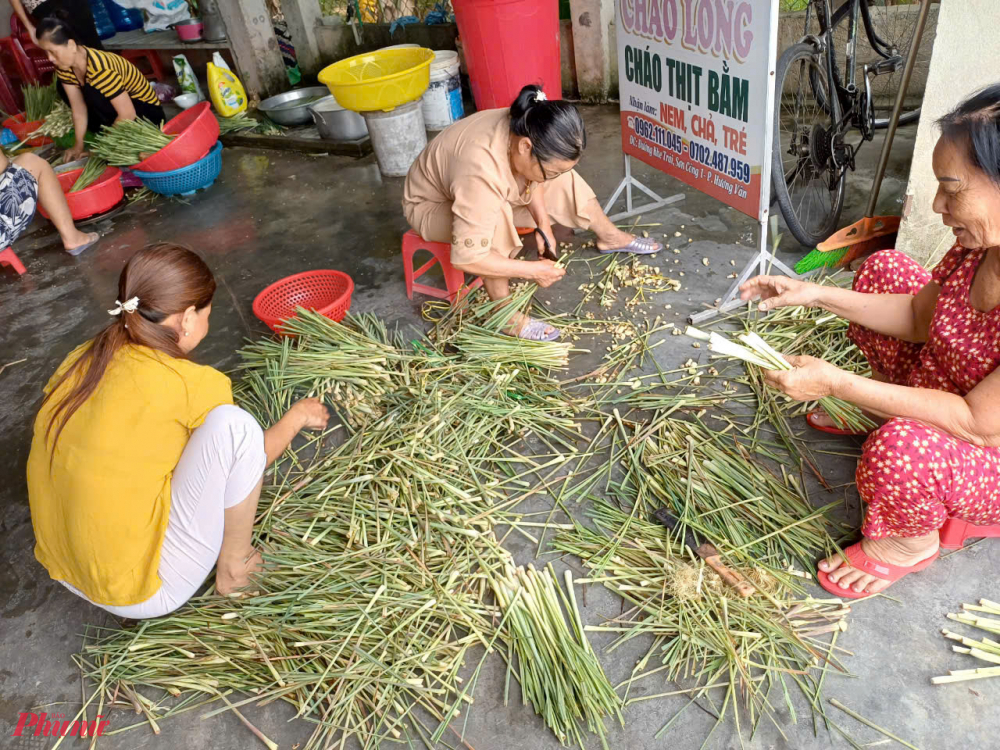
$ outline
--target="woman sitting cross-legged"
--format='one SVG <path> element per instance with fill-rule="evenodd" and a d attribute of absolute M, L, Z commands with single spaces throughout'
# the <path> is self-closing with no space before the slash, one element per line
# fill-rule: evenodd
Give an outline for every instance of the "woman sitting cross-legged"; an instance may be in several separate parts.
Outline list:
<path fill-rule="evenodd" d="M 37 419 L 27 468 L 30 509 L 36 541 L 35 556 L 53 577 L 77 595 L 118 616 L 137 619 L 166 615 L 188 601 L 216 566 L 215 592 L 226 595 L 249 583 L 249 576 L 260 567 L 260 558 L 250 541 L 265 468 L 279 456 L 302 429 L 323 429 L 329 417 L 326 409 L 316 398 L 299 401 L 273 426 L 263 431 L 251 415 L 233 405 L 230 379 L 213 368 L 192 363 L 188 356 L 207 334 L 216 280 L 198 255 L 178 245 L 159 244 L 138 251 L 121 272 L 111 323 L 101 333 L 70 353 L 48 383 Z"/>
<path fill-rule="evenodd" d="M 32 153 L 24 154 L 10 159 L 0 150 L 0 229 L 0 250 L 11 245 L 24 231 L 33 219 L 38 203 L 43 206 L 60 235 L 65 250 L 72 255 L 78 255 L 96 243 L 100 238 L 99 234 L 82 232 L 76 228 L 65 196 L 53 169 L 47 161 Z"/>
<path fill-rule="evenodd" d="M 899 251 L 882 251 L 871 256 L 856 274 L 853 291 L 776 277 L 755 277 L 742 286 L 742 299 L 762 296 L 761 310 L 798 305 L 827 309 L 851 321 L 848 335 L 866 355 L 872 368 L 872 379 L 854 375 L 812 357 L 788 357 L 795 369 L 766 375 L 768 382 L 799 401 L 838 396 L 887 421 L 867 438 L 857 470 L 857 488 L 867 506 L 861 542 L 819 564 L 819 581 L 829 592 L 854 599 L 882 591 L 898 578 L 926 567 L 938 556 L 939 545 L 960 546 L 966 536 L 1000 535 L 1000 356 L 1000 85 L 995 85 L 969 98 L 941 120 L 942 135 L 933 152 L 933 167 L 939 183 L 933 206 L 958 241 L 930 273 Z M 822 414 L 815 426 L 828 427 Z"/>

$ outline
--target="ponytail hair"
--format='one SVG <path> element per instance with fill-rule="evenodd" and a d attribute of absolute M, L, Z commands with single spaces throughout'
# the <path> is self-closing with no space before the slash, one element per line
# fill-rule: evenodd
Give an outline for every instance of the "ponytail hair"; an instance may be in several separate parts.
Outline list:
<path fill-rule="evenodd" d="M 541 86 L 529 85 L 523 88 L 510 107 L 510 132 L 530 139 L 535 156 L 544 163 L 556 159 L 571 161 L 578 161 L 586 147 L 586 130 L 577 106 L 561 100 L 551 101 L 545 98 Z"/>
<path fill-rule="evenodd" d="M 70 21 L 69 15 L 63 10 L 59 10 L 53 16 L 48 16 L 40 21 L 36 28 L 36 38 L 41 39 L 45 37 L 51 42 L 59 46 L 66 45 L 70 40 L 80 44 L 79 35 Z"/>
<path fill-rule="evenodd" d="M 133 313 L 124 308 L 108 326 L 95 337 L 89 347 L 67 370 L 50 391 L 43 402 L 43 407 L 63 383 L 77 376 L 79 380 L 54 408 L 46 432 L 46 441 L 56 426 L 51 455 L 54 456 L 55 446 L 67 422 L 97 388 L 109 365 L 119 350 L 126 345 L 142 346 L 157 350 L 177 359 L 187 359 L 187 354 L 180 349 L 178 331 L 161 324 L 171 314 L 182 313 L 190 307 L 201 310 L 211 303 L 216 287 L 214 276 L 203 260 L 187 247 L 167 243 L 157 243 L 141 249 L 127 262 L 119 278 L 117 299 L 122 303 L 139 298 Z"/>

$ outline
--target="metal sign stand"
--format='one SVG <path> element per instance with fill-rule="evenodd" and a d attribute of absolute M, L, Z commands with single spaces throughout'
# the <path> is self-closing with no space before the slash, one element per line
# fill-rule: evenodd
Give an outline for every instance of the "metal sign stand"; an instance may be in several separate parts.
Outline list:
<path fill-rule="evenodd" d="M 632 176 L 630 156 L 625 153 L 624 158 L 625 176 L 605 206 L 603 211 L 608 214 L 624 190 L 626 202 L 626 211 L 607 216 L 613 222 L 636 215 L 646 213 L 685 199 L 685 194 L 681 193 L 664 199 Z M 633 207 L 633 186 L 651 198 L 654 202 L 638 207 Z"/>
<path fill-rule="evenodd" d="M 758 215 L 759 219 L 759 244 L 757 254 L 738 275 L 736 280 L 716 307 L 689 316 L 689 321 L 695 325 L 746 304 L 739 297 L 739 287 L 753 275 L 780 273 L 794 279 L 803 279 L 816 271 L 800 275 L 772 254 L 767 243 L 768 218 L 770 206 L 771 172 L 771 156 L 773 145 L 773 114 L 775 105 L 774 88 L 770 84 L 766 89 L 765 112 L 764 152 L 766 156 L 761 167 L 761 191 Z M 778 29 L 778 13 L 777 2 L 771 1 L 768 68 L 770 80 L 773 81 L 776 73 L 776 52 Z"/>
<path fill-rule="evenodd" d="M 688 320 L 692 325 L 697 325 L 716 316 L 746 305 L 739 297 L 739 287 L 752 276 L 771 274 L 779 272 L 792 279 L 804 279 L 823 269 L 818 268 L 800 275 L 774 255 L 767 247 L 767 221 L 765 217 L 759 224 L 759 251 L 738 275 L 735 281 L 717 306 L 689 316 Z"/>

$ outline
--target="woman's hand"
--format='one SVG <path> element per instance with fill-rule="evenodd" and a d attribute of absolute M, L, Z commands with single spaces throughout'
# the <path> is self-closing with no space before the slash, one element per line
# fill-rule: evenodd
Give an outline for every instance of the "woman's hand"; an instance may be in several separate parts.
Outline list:
<path fill-rule="evenodd" d="M 318 398 L 304 398 L 293 404 L 289 411 L 294 412 L 301 425 L 300 429 L 321 430 L 326 428 L 329 418 L 329 411 Z"/>
<path fill-rule="evenodd" d="M 557 266 L 556 263 L 550 260 L 542 259 L 532 264 L 534 266 L 532 280 L 536 282 L 539 286 L 544 288 L 550 286 L 563 278 L 566 272 L 564 268 Z"/>
<path fill-rule="evenodd" d="M 65 150 L 63 158 L 64 163 L 68 163 L 81 158 L 85 150 L 84 144 L 75 144 L 72 147 Z"/>
<path fill-rule="evenodd" d="M 758 276 L 749 280 L 740 286 L 740 299 L 746 301 L 760 297 L 759 310 L 764 311 L 790 306 L 799 306 L 812 307 L 816 305 L 816 295 L 817 285 L 809 282 L 805 282 L 782 276 Z"/>
<path fill-rule="evenodd" d="M 795 369 L 784 371 L 764 371 L 763 376 L 767 384 L 781 391 L 796 401 L 813 401 L 833 395 L 836 384 L 842 372 L 839 368 L 822 360 L 809 356 L 786 355 L 785 358 Z"/>
<path fill-rule="evenodd" d="M 30 24 L 26 24 L 29 37 L 31 42 L 37 46 L 38 42 L 35 26 Z"/>

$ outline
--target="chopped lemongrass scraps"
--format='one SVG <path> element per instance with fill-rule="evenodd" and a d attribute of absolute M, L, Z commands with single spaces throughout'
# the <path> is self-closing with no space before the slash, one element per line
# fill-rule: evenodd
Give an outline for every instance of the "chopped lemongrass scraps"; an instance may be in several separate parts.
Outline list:
<path fill-rule="evenodd" d="M 932 684 L 945 684 L 1000 676 L 1000 642 L 983 636 L 979 641 L 944 628 L 941 633 L 947 638 L 962 645 L 952 645 L 953 652 L 971 656 L 992 666 L 958 670 L 950 670 L 948 675 L 931 678 Z M 996 635 L 1000 635 L 1000 603 L 987 599 L 980 599 L 979 605 L 963 604 L 963 611 L 959 613 L 950 613 L 946 615 L 948 619 Z"/>
<path fill-rule="evenodd" d="M 767 370 L 789 371 L 795 369 L 780 353 L 753 331 L 749 331 L 739 336 L 742 346 L 714 331 L 707 334 L 688 325 L 685 334 L 702 341 L 707 337 L 709 350 L 724 357 L 741 360 Z M 819 399 L 819 404 L 835 421 L 845 428 L 857 432 L 865 432 L 877 426 L 859 408 L 841 399 L 829 396 Z"/>

